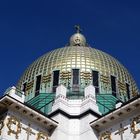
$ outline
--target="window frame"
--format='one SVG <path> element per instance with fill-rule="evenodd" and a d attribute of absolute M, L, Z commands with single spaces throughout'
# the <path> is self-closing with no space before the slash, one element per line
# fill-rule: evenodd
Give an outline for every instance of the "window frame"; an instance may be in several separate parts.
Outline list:
<path fill-rule="evenodd" d="M 117 84 L 118 86 L 117 81 L 117 77 L 113 75 L 110 76 L 111 86 L 111 91 L 113 96 L 116 97 L 117 97 L 118 89 L 118 88 Z M 112 77 L 115 78 L 115 85 L 116 91 L 113 91 L 112 88 Z"/>
<path fill-rule="evenodd" d="M 57 70 L 53 70 L 52 79 L 52 92 L 56 92 L 56 88 L 59 86 L 60 80 L 60 70 L 59 69 Z M 59 84 L 54 85 L 54 77 L 55 79 L 54 74 L 56 72 L 58 71 L 58 80 L 57 78 L 58 82 L 57 83 Z"/>
<path fill-rule="evenodd" d="M 93 86 L 95 87 L 95 93 L 98 94 L 100 93 L 100 72 L 96 70 L 92 70 L 91 73 L 92 77 L 92 81 L 91 81 Z M 94 85 L 94 81 L 93 72 L 97 72 L 98 74 L 98 86 L 96 86 Z M 98 88 L 98 92 L 97 90 Z"/>

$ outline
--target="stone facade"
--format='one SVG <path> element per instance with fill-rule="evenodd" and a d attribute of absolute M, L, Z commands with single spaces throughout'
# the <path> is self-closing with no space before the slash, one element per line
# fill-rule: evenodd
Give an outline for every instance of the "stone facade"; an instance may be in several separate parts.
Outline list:
<path fill-rule="evenodd" d="M 140 106 L 140 98 L 139 96 L 131 101 L 130 101 L 124 105 L 119 103 L 116 105 L 116 109 L 107 114 L 103 116 L 99 112 L 95 96 L 95 90 L 93 86 L 88 86 L 85 90 L 85 99 L 81 100 L 70 100 L 66 98 L 66 90 L 65 86 L 61 85 L 57 88 L 56 98 L 52 108 L 52 112 L 47 116 L 38 111 L 31 108 L 23 101 L 24 96 L 20 96 L 16 92 L 16 88 L 12 87 L 11 90 L 8 90 L 6 95 L 1 98 L 0 103 L 0 110 L 1 114 L 0 119 L 0 139 L 3 140 L 60 140 L 58 139 L 64 140 L 68 139 L 69 140 L 86 140 L 84 139 L 93 140 L 140 140 L 140 112 L 139 114 Z"/>

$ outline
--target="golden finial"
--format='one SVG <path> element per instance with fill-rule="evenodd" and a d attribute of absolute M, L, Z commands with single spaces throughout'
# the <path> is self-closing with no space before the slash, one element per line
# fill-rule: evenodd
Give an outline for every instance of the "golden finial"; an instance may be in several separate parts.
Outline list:
<path fill-rule="evenodd" d="M 76 25 L 74 26 L 77 32 L 78 33 L 79 33 L 83 30 L 80 28 L 80 25 Z"/>

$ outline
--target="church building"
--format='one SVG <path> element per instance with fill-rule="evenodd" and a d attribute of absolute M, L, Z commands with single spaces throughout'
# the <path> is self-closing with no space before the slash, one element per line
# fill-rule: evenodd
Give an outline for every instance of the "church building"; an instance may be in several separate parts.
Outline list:
<path fill-rule="evenodd" d="M 140 97 L 139 90 L 133 78 L 126 68 L 116 59 L 103 51 L 91 47 L 87 42 L 85 37 L 81 32 L 79 26 L 76 26 L 77 32 L 71 36 L 69 41 L 66 46 L 50 51 L 43 55 L 31 64 L 25 71 L 19 80 L 16 86 L 8 88 L 0 99 L 0 140 L 140 140 Z"/>

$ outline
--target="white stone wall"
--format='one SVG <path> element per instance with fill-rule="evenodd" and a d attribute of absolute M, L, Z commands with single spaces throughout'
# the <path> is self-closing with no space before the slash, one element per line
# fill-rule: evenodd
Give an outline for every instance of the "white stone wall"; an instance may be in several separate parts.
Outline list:
<path fill-rule="evenodd" d="M 97 137 L 98 136 L 96 131 L 91 128 L 89 124 L 90 122 L 97 119 L 96 117 L 90 114 L 89 114 L 84 117 L 80 119 L 80 140 L 98 140 Z"/>
<path fill-rule="evenodd" d="M 93 115 L 88 114 L 84 116 L 81 118 L 68 118 L 68 117 L 61 114 L 58 114 L 52 118 L 59 123 L 59 124 L 54 133 L 52 134 L 51 139 L 52 140 L 87 140 L 85 139 L 92 140 L 97 140 L 97 135 L 90 126 L 89 123 L 98 118 Z M 66 88 L 61 85 L 57 89 L 57 93 L 55 103 L 54 103 L 52 108 L 52 112 L 57 111 L 55 110 L 60 109 L 62 110 L 68 114 L 72 116 L 74 116 L 79 115 L 89 110 L 89 109 L 95 111 L 93 112 L 99 113 L 97 104 L 96 103 L 95 96 L 93 93 L 95 92 L 95 88 L 91 85 L 86 88 L 85 91 L 85 99 L 81 100 L 68 100 L 66 97 Z M 65 89 L 65 92 L 62 92 L 63 88 Z"/>
<path fill-rule="evenodd" d="M 59 125 L 58 126 L 53 133 L 51 137 L 51 140 L 61 140 L 59 139 L 64 140 L 69 140 L 69 134 L 70 136 L 69 129 L 69 119 L 66 117 L 60 114 L 59 114 L 55 116 L 54 115 L 53 119 L 58 122 L 59 122 Z"/>
<path fill-rule="evenodd" d="M 54 133 L 52 134 L 51 139 L 52 140 L 61 140 L 59 139 L 64 140 L 87 140 L 85 139 L 92 140 L 99 140 L 97 139 L 97 135 L 96 131 L 92 131 L 94 130 L 90 127 L 89 123 L 97 118 L 92 115 L 88 115 L 80 119 L 70 119 L 65 116 L 64 116 L 60 114 L 52 118 L 60 123 L 59 124 L 57 128 L 56 128 Z"/>

